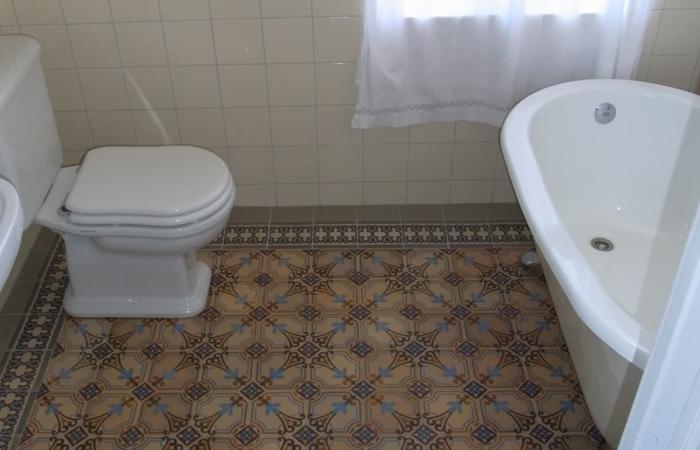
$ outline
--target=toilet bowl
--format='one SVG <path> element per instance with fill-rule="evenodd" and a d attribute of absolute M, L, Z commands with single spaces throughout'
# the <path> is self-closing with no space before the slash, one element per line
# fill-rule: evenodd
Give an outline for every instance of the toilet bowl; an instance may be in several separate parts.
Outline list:
<path fill-rule="evenodd" d="M 160 147 L 105 147 L 89 150 L 81 165 L 60 169 L 46 198 L 37 213 L 34 221 L 61 234 L 65 243 L 70 284 L 64 302 L 64 308 L 71 315 L 83 317 L 186 317 L 196 315 L 205 307 L 211 272 L 207 265 L 197 260 L 195 252 L 215 238 L 223 229 L 233 204 L 234 188 L 229 169 L 218 156 L 204 149 L 187 146 L 164 146 Z"/>
<path fill-rule="evenodd" d="M 89 150 L 79 166 L 62 168 L 62 150 L 40 61 L 41 52 L 37 41 L 25 36 L 0 36 L 0 176 L 16 191 L 21 207 L 23 229 L 36 222 L 60 233 L 64 239 L 70 283 L 64 301 L 65 310 L 71 315 L 86 317 L 136 317 L 169 318 L 194 316 L 205 307 L 211 273 L 209 267 L 196 259 L 196 251 L 210 242 L 223 230 L 234 200 L 234 184 L 226 164 L 214 153 L 192 146 L 127 147 L 102 147 Z"/>

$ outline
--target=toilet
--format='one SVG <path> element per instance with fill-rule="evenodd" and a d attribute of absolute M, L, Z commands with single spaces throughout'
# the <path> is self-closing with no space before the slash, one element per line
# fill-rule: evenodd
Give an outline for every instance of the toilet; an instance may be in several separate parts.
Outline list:
<path fill-rule="evenodd" d="M 23 212 L 24 228 L 35 222 L 60 233 L 64 240 L 70 284 L 63 300 L 65 310 L 75 317 L 130 317 L 171 318 L 195 316 L 205 307 L 211 273 L 209 267 L 197 259 L 196 251 L 215 239 L 224 227 L 233 204 L 235 193 L 233 179 L 224 161 L 211 151 L 191 146 L 160 146 L 154 147 L 120 146 L 99 147 L 89 150 L 79 165 L 61 168 L 62 152 L 39 59 L 40 49 L 35 40 L 24 36 L 0 36 L 0 176 L 11 183 L 18 193 Z"/>

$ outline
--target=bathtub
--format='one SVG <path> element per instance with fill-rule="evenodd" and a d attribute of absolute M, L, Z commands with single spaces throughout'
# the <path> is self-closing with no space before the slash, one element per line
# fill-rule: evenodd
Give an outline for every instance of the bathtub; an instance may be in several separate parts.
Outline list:
<path fill-rule="evenodd" d="M 665 307 L 700 195 L 700 97 L 687 92 L 647 83 L 622 80 L 585 80 L 557 85 L 535 93 L 518 104 L 507 117 L 501 132 L 502 149 L 516 193 L 536 242 L 559 321 L 593 419 L 611 447 L 617 447 Z M 612 122 L 601 124 L 594 117 L 595 107 L 605 103 L 614 105 L 616 113 Z M 594 238 L 605 238 L 613 244 L 612 251 L 602 251 L 590 245 Z"/>

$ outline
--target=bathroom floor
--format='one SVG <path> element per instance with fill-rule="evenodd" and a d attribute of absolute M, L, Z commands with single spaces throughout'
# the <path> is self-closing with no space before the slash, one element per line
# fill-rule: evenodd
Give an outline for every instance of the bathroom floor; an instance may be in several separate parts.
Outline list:
<path fill-rule="evenodd" d="M 345 223 L 304 223 L 305 212 L 287 212 L 286 223 L 258 220 L 258 224 L 230 224 L 221 238 L 199 254 L 213 268 L 209 306 L 194 319 L 74 319 L 61 313 L 61 300 L 67 281 L 64 251 L 60 244 L 53 250 L 26 308 L 8 345 L 0 380 L 0 446 L 28 449 L 226 449 L 230 448 L 301 449 L 553 449 L 560 450 L 599 449 L 602 440 L 588 413 L 542 277 L 525 275 L 519 265 L 520 254 L 533 246 L 526 226 L 515 219 L 454 222 L 442 211 L 442 220 L 415 222 L 364 222 L 361 216 Z"/>

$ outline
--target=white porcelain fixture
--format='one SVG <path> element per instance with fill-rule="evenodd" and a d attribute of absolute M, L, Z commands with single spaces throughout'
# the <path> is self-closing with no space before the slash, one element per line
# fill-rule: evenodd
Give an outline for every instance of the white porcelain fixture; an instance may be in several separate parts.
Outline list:
<path fill-rule="evenodd" d="M 11 271 L 20 246 L 23 229 L 23 225 L 22 210 L 18 193 L 12 185 L 5 180 L 0 179 L 0 290 L 4 285 L 8 276 Z"/>
<path fill-rule="evenodd" d="M 31 38 L 20 36 L 2 36 L 0 40 L 0 174 L 16 189 L 24 214 L 24 228 L 34 221 L 60 233 L 65 241 L 70 282 L 64 301 L 65 311 L 76 316 L 101 317 L 183 317 L 195 315 L 205 307 L 210 275 L 208 266 L 197 260 L 195 251 L 214 239 L 224 227 L 234 199 L 233 181 L 226 165 L 218 156 L 204 149 L 186 146 L 148 147 L 102 147 L 89 151 L 80 165 L 61 169 L 62 154 L 39 58 L 39 45 Z"/>
<path fill-rule="evenodd" d="M 662 315 L 664 310 L 700 196 L 700 97 L 687 92 L 647 83 L 618 80 L 588 80 L 556 85 L 533 94 L 515 107 L 506 120 L 501 133 L 502 147 L 515 190 L 544 261 L 545 273 L 566 340 L 593 418 L 610 444 L 617 445 Z M 595 238 L 605 238 L 613 244 L 612 251 L 600 251 L 590 244 Z"/>

